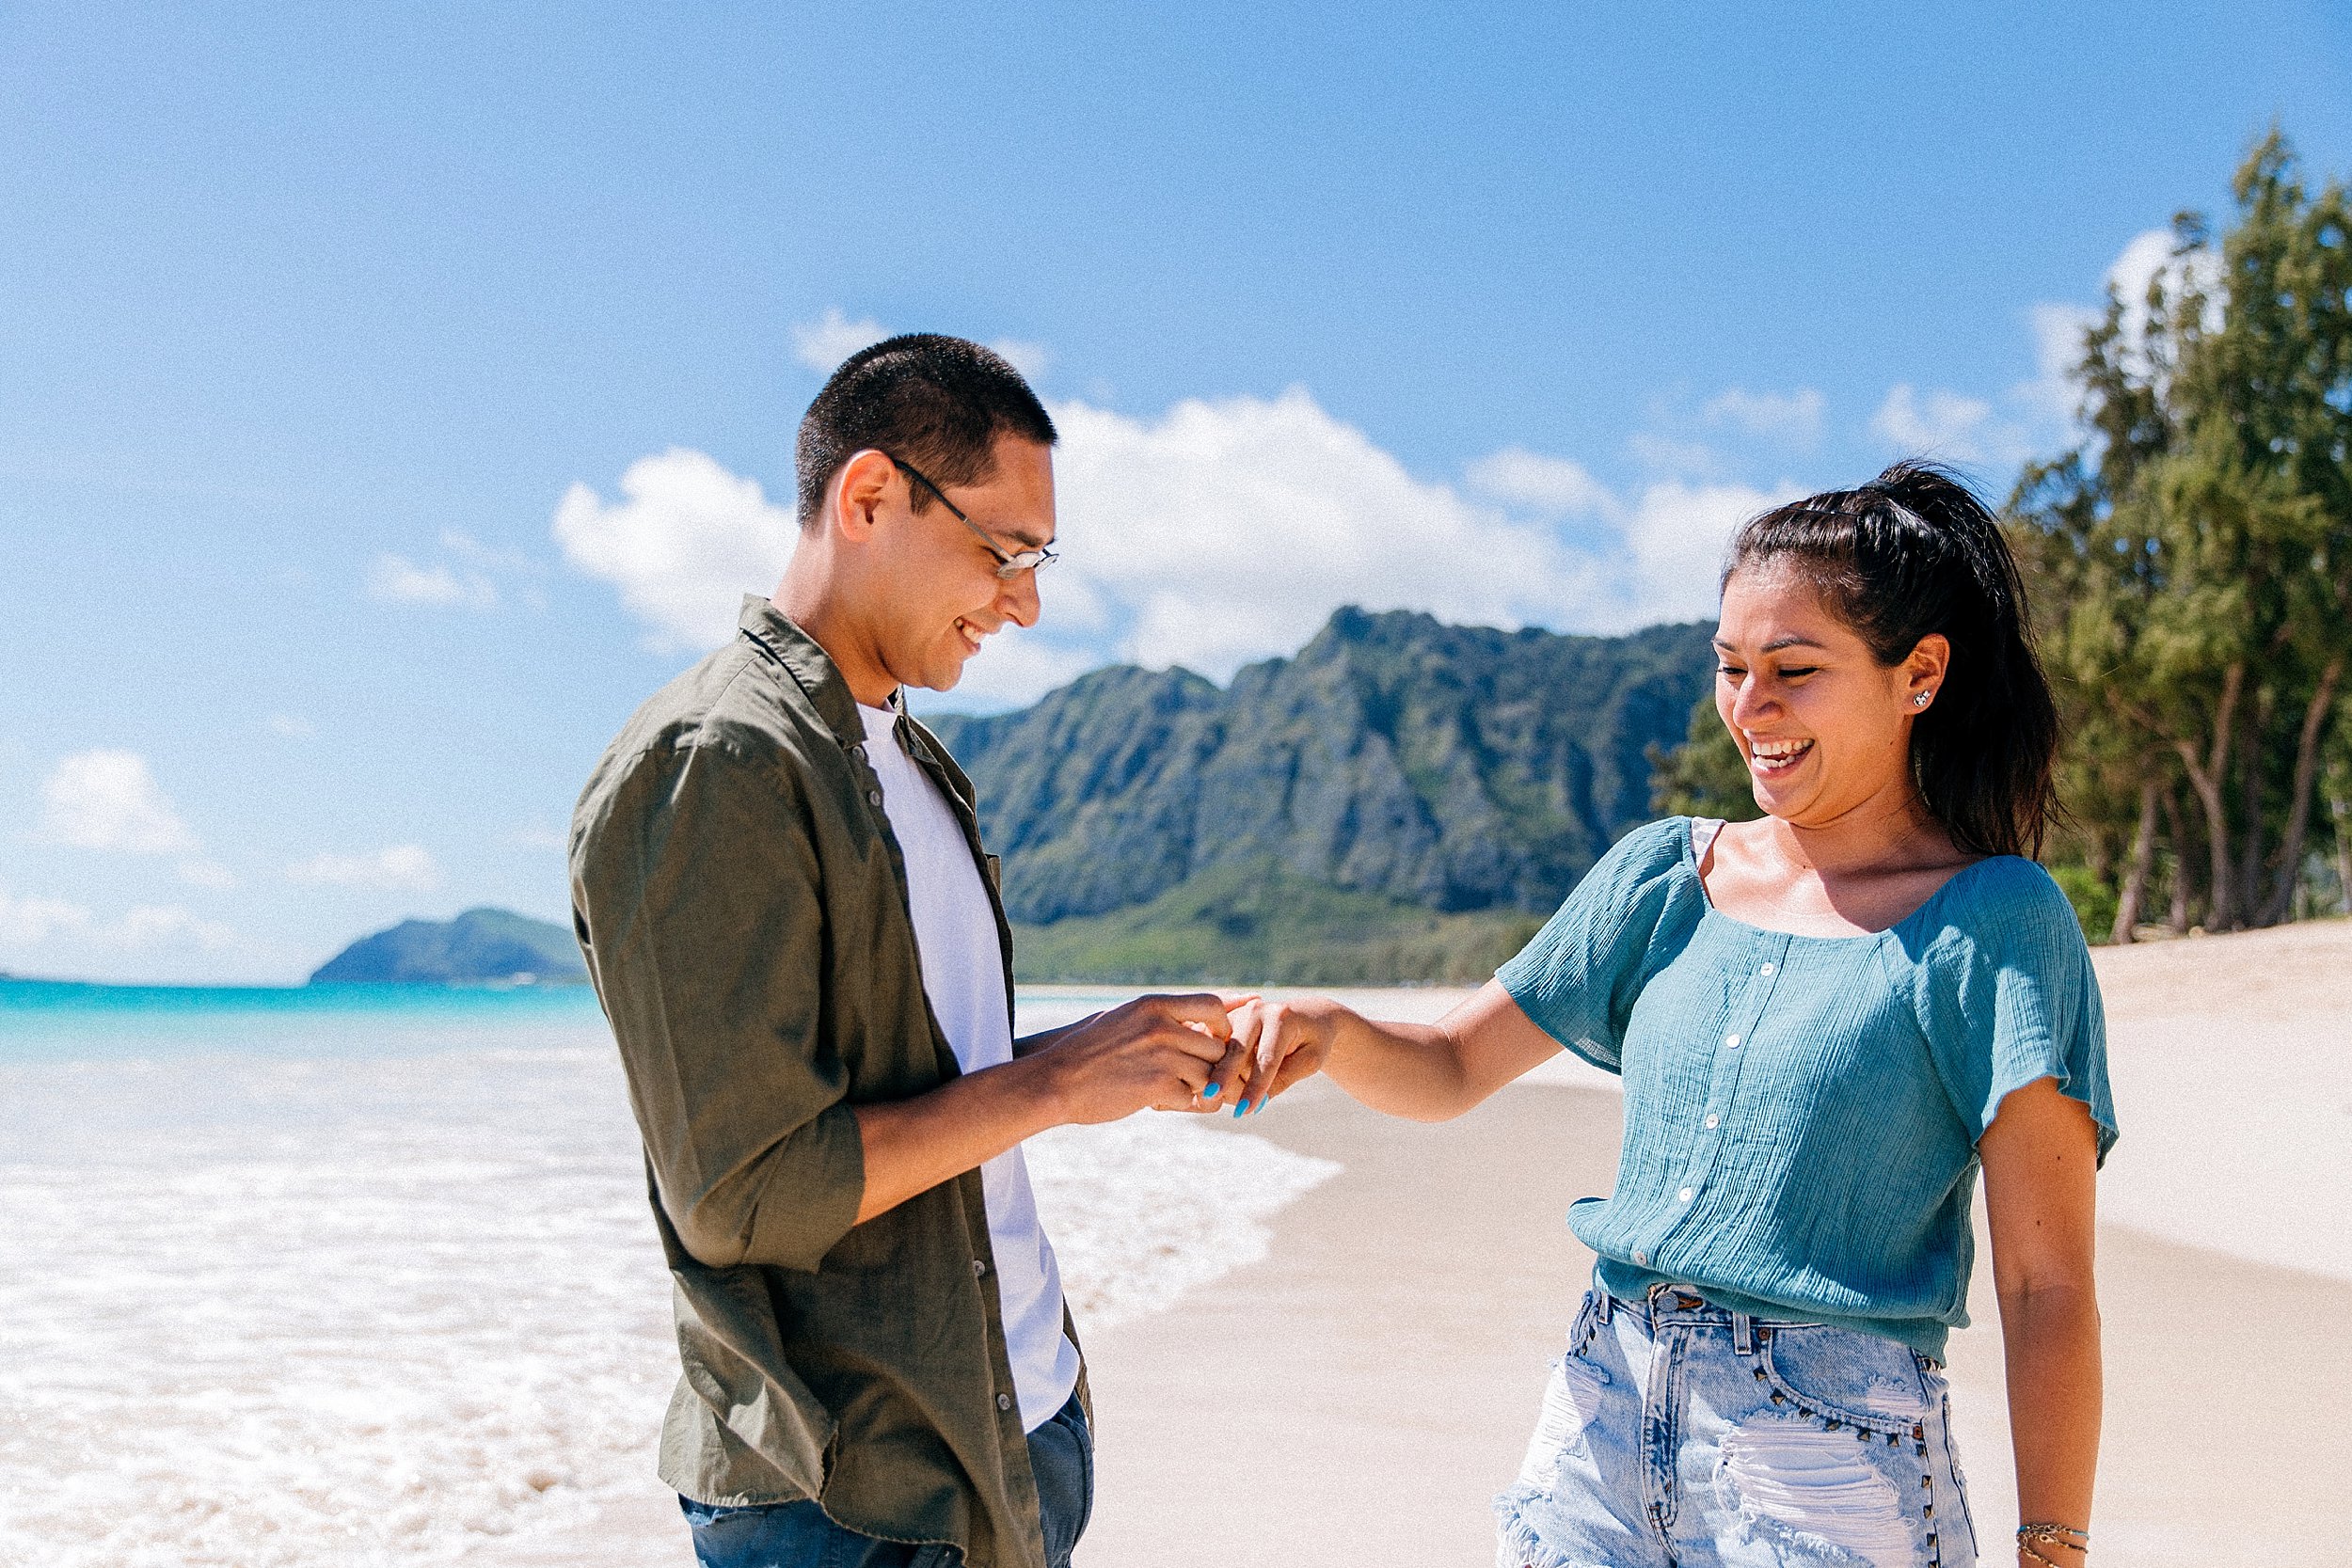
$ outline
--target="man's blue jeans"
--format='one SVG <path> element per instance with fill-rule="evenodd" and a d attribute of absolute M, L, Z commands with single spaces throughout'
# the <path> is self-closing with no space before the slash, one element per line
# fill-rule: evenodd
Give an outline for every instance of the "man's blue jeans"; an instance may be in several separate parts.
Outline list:
<path fill-rule="evenodd" d="M 915 1545 L 872 1539 L 835 1525 L 814 1501 L 719 1508 L 681 1497 L 700 1568 L 956 1568 L 961 1552 L 946 1544 Z M 1094 1482 L 1092 1439 L 1075 1395 L 1055 1416 L 1028 1435 L 1027 1446 L 1039 1493 L 1048 1568 L 1070 1568 L 1072 1553 L 1090 1516 Z"/>

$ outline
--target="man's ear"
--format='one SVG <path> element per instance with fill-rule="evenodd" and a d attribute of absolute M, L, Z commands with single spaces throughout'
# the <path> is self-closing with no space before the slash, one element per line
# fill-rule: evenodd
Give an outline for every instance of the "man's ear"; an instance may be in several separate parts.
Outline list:
<path fill-rule="evenodd" d="M 865 449 L 853 454 L 835 477 L 833 486 L 833 524 L 849 542 L 863 544 L 871 538 L 876 523 L 876 515 L 897 479 L 897 468 L 889 456 L 876 449 Z"/>

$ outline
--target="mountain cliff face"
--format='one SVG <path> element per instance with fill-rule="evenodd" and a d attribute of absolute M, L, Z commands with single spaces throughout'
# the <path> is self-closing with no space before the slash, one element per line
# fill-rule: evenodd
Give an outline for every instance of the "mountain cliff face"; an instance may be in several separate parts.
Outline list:
<path fill-rule="evenodd" d="M 1214 923 L 1222 889 L 1327 889 L 1360 897 L 1353 907 L 1444 915 L 1469 911 L 1548 912 L 1618 834 L 1649 817 L 1647 745 L 1677 743 L 1712 662 L 1704 626 L 1664 626 L 1613 640 L 1446 626 L 1424 614 L 1341 610 L 1297 656 L 1245 668 L 1224 690 L 1190 672 L 1112 668 L 1092 673 L 1019 713 L 931 721 L 979 787 L 984 835 L 1004 860 L 1006 903 L 1015 921 L 1036 927 L 1130 911 L 1189 887 L 1203 897 L 1175 901 Z"/>

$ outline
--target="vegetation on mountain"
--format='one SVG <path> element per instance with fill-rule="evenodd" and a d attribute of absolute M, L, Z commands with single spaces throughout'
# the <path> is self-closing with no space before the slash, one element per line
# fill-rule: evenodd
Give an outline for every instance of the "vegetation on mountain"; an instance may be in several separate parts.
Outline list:
<path fill-rule="evenodd" d="M 1505 911 L 1446 913 L 1302 879 L 1269 862 L 1216 865 L 1146 903 L 1113 912 L 1015 928 L 1016 978 L 1027 981 L 1131 982 L 1152 984 L 1386 985 L 1401 980 L 1480 984 L 1535 933 L 1544 916 Z"/>
<path fill-rule="evenodd" d="M 498 909 L 477 908 L 446 922 L 411 920 L 356 941 L 310 975 L 310 984 L 384 983 L 428 985 L 559 985 L 585 983 L 588 975 L 570 928 Z"/>
<path fill-rule="evenodd" d="M 1424 614 L 1340 610 L 1296 657 L 1250 665 L 1223 689 L 1188 671 L 1096 671 L 1018 713 L 932 721 L 979 787 L 984 835 L 1001 856 L 1020 975 L 1027 979 L 1367 981 L 1482 977 L 1526 935 L 1618 835 L 1650 816 L 1649 748 L 1677 738 L 1711 664 L 1705 626 L 1680 624 L 1611 639 L 1447 626 Z"/>

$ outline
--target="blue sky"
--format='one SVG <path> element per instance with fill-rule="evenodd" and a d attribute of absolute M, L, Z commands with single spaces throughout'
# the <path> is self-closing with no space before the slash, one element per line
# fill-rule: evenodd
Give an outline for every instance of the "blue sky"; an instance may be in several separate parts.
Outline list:
<path fill-rule="evenodd" d="M 1343 600 L 1594 631 L 1708 611 L 1711 550 L 1731 520 L 1774 495 L 1851 481 L 1915 447 L 1962 460 L 2000 492 L 2022 456 L 2068 440 L 2052 348 L 2178 208 L 2224 208 L 2230 168 L 2275 118 L 2319 174 L 2352 172 L 2352 13 L 2341 6 L 1152 8 L 110 5 L 0 7 L 0 970 L 117 978 L 296 978 L 363 929 L 486 902 L 562 917 L 561 830 L 584 772 L 629 708 L 724 630 L 739 591 L 766 592 L 788 545 L 791 429 L 834 356 L 877 330 L 948 329 L 1002 344 L 1030 370 L 1064 424 L 1062 537 L 1042 628 L 982 657 L 958 706 L 1004 705 L 1104 659 L 1182 660 L 1214 673 L 1297 645 Z"/>

